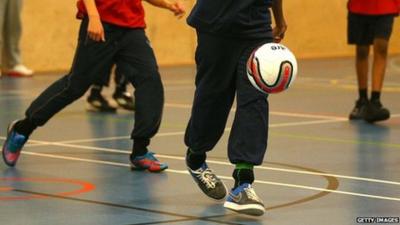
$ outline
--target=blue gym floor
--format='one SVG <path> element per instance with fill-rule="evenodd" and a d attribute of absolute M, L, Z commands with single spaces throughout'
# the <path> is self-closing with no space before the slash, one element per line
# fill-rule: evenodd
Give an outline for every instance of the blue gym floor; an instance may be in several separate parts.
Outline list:
<path fill-rule="evenodd" d="M 128 161 L 131 145 L 129 134 L 134 122 L 132 113 L 120 109 L 117 114 L 88 113 L 85 109 L 85 97 L 79 100 L 54 117 L 48 124 L 35 132 L 26 146 L 16 168 L 8 168 L 0 161 L 0 224 L 15 225 L 38 224 L 115 224 L 119 225 L 138 224 L 215 224 L 328 225 L 334 224 L 343 225 L 357 224 L 357 217 L 400 217 L 400 56 L 390 56 L 382 101 L 391 111 L 392 116 L 388 121 L 372 124 L 361 121 L 350 122 L 347 118 L 357 96 L 353 58 L 334 59 L 300 60 L 299 65 L 299 76 L 292 88 L 284 93 L 270 96 L 270 127 L 269 144 L 264 164 L 256 169 L 255 189 L 266 205 L 267 211 L 263 217 L 242 216 L 223 209 L 222 203 L 212 201 L 203 195 L 186 172 L 184 158 L 186 148 L 183 142 L 183 134 L 189 117 L 194 88 L 194 67 L 171 67 L 161 68 L 165 88 L 166 100 L 163 122 L 160 131 L 151 144 L 159 159 L 168 163 L 170 168 L 162 173 L 130 171 Z M 0 145 L 4 140 L 9 121 L 22 117 L 27 105 L 59 75 L 38 75 L 30 79 L 15 79 L 4 77 L 0 79 Z M 228 186 L 232 186 L 231 172 L 233 168 L 229 163 L 226 156 L 227 137 L 232 119 L 232 114 L 225 134 L 218 145 L 208 156 L 209 164 Z M 111 96 L 111 88 L 104 93 Z"/>

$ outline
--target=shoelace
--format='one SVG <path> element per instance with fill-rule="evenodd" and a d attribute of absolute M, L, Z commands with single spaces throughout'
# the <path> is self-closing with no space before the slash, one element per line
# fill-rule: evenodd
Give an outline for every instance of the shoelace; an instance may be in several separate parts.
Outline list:
<path fill-rule="evenodd" d="M 217 179 L 215 175 L 213 173 L 211 169 L 208 168 L 198 174 L 197 177 L 205 184 L 208 189 L 212 189 L 216 187 Z"/>
<path fill-rule="evenodd" d="M 256 201 L 261 202 L 261 201 L 257 195 L 254 190 L 250 185 L 248 188 L 244 188 L 245 192 L 247 195 L 249 199 Z"/>

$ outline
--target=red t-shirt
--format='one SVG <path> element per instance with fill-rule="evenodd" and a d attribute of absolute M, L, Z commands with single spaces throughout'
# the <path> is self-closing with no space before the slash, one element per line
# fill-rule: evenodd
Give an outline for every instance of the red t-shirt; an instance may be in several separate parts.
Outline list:
<path fill-rule="evenodd" d="M 101 21 L 120 26 L 124 27 L 135 28 L 145 28 L 144 11 L 142 4 L 142 0 L 95 0 L 96 5 L 101 19 Z M 78 0 L 77 5 L 78 9 L 77 18 L 82 19 L 87 13 L 85 5 L 83 0 Z"/>
<path fill-rule="evenodd" d="M 383 15 L 394 14 L 398 14 L 400 10 L 400 0 L 349 0 L 348 3 L 348 8 L 350 12 L 359 14 L 370 15 Z"/>

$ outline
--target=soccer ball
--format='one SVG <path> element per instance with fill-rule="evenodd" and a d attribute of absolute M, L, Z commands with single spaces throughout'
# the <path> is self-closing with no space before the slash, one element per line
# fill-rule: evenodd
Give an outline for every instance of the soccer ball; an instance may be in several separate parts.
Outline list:
<path fill-rule="evenodd" d="M 297 74 L 297 62 L 293 53 L 284 45 L 276 43 L 267 43 L 254 50 L 247 61 L 247 75 L 251 83 L 255 88 L 264 93 L 269 94 L 282 92 L 291 86 L 295 79 Z"/>

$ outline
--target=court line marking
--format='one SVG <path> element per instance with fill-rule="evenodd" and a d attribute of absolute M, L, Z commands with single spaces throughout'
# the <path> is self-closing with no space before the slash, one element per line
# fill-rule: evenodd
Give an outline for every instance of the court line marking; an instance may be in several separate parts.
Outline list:
<path fill-rule="evenodd" d="M 284 123 L 270 124 L 269 127 L 271 128 L 288 127 L 295 126 L 310 125 L 323 124 L 341 122 L 348 121 L 348 119 L 343 117 L 337 117 L 336 119 L 316 120 L 312 121 L 308 121 L 292 122 Z M 116 136 L 112 137 L 97 138 L 83 139 L 79 139 L 57 142 L 60 143 L 83 143 L 87 142 L 104 141 L 121 140 L 124 139 L 128 139 L 131 137 L 129 136 Z M 159 133 L 154 136 L 156 137 L 160 137 L 175 136 L 184 135 L 185 131 L 179 131 L 177 132 L 171 132 Z M 25 146 L 31 146 L 29 147 L 47 145 L 45 144 L 40 144 L 38 143 L 36 144 L 29 143 Z M 400 114 L 394 114 L 390 117 L 395 118 L 400 117 Z M 229 132 L 231 129 L 226 127 L 225 132 Z M 0 139 L 5 139 L 5 137 L 0 137 Z M 29 141 L 32 142 L 32 140 Z"/>
<path fill-rule="evenodd" d="M 11 187 L 0 187 L 0 192 L 7 192 L 13 190 L 13 188 Z"/>
<path fill-rule="evenodd" d="M 100 138 L 88 139 L 74 140 L 66 141 L 62 141 L 59 143 L 75 143 L 86 142 L 99 141 L 116 140 L 126 139 L 130 140 L 130 136 L 117 136 L 113 137 Z M 183 131 L 179 131 L 175 132 L 169 132 L 159 133 L 154 136 L 156 137 L 160 137 L 177 136 L 184 135 L 185 132 Z"/>
<path fill-rule="evenodd" d="M 66 191 L 62 191 L 54 194 L 58 196 L 63 196 L 63 197 L 79 195 L 81 194 L 90 192 L 96 189 L 95 185 L 86 181 L 77 179 L 54 178 L 45 178 L 25 177 L 0 177 L 0 181 L 21 182 L 38 182 L 46 184 L 51 183 L 71 184 L 80 187 L 70 190 Z M 25 195 L 23 196 L 0 196 L 0 201 L 8 201 L 29 200 L 34 199 L 43 198 L 43 196 L 31 195 Z M 15 187 L 8 191 L 16 191 Z"/>
<path fill-rule="evenodd" d="M 324 192 L 328 192 L 333 193 L 347 195 L 362 197 L 377 199 L 387 200 L 394 201 L 399 201 L 400 203 L 400 198 L 391 197 L 387 196 L 365 194 L 361 193 L 344 191 L 327 189 L 303 185 L 298 185 L 286 183 L 268 181 L 260 180 L 255 180 L 254 183 L 264 184 L 269 185 L 280 186 L 294 188 L 309 190 Z M 84 159 L 80 158 L 64 156 L 49 154 L 24 151 L 23 154 L 51 158 L 61 159 L 66 160 L 86 162 L 90 163 L 108 165 L 123 167 L 130 167 L 130 165 L 125 163 L 121 163 L 108 161 L 88 159 Z M 184 170 L 167 169 L 165 172 L 172 173 L 189 175 L 188 171 Z M 233 177 L 223 176 L 218 176 L 221 178 L 227 180 L 233 180 Z M 325 173 L 324 176 L 328 176 Z"/>
<path fill-rule="evenodd" d="M 346 119 L 334 119 L 320 120 L 308 121 L 292 122 L 284 123 L 270 124 L 269 127 L 270 128 L 291 127 L 294 126 L 311 125 L 324 124 L 341 122 L 348 121 L 347 117 Z M 130 138 L 130 136 L 116 136 L 112 137 L 97 138 L 83 139 L 79 139 L 57 142 L 60 143 L 83 143 L 87 142 L 104 141 L 121 140 Z M 171 132 L 159 133 L 155 135 L 155 137 L 159 137 L 176 136 L 184 135 L 185 131 L 179 131 L 177 132 Z M 29 143 L 34 141 L 32 140 L 28 140 L 30 141 L 25 146 L 33 147 L 36 146 L 42 146 L 47 144 L 33 143 Z M 400 114 L 395 114 L 391 116 L 394 118 L 399 117 L 400 117 Z M 226 127 L 225 132 L 229 132 L 232 128 L 227 128 Z M 0 137 L 0 139 L 5 139 L 5 137 Z"/>
<path fill-rule="evenodd" d="M 305 135 L 289 133 L 279 132 L 271 132 L 271 135 L 281 137 L 288 137 L 290 138 L 304 140 L 309 141 L 330 142 L 332 143 L 345 144 L 366 145 L 392 148 L 396 148 L 396 149 L 400 148 L 400 143 L 390 143 L 383 141 L 373 141 L 366 139 L 367 140 L 361 139 L 362 140 L 352 139 L 334 138 L 321 136 L 311 135 Z"/>
<path fill-rule="evenodd" d="M 238 223 L 224 221 L 221 221 L 216 218 L 221 217 L 225 217 L 233 214 L 228 214 L 218 215 L 203 217 L 199 217 L 171 212 L 158 210 L 157 209 L 141 208 L 136 206 L 126 205 L 116 203 L 100 201 L 88 199 L 79 198 L 68 196 L 62 196 L 54 194 L 43 193 L 20 189 L 13 189 L 14 192 L 17 192 L 27 194 L 37 195 L 42 197 L 53 198 L 63 200 L 68 200 L 86 203 L 91 204 L 101 205 L 103 206 L 121 208 L 128 209 L 155 214 L 166 215 L 179 218 L 186 218 L 192 220 L 199 220 L 217 223 L 220 224 L 237 225 L 241 225 Z"/>
<path fill-rule="evenodd" d="M 264 166 L 257 166 L 254 168 L 265 170 L 270 170 L 282 172 L 302 174 L 308 175 L 323 176 L 329 176 L 346 179 L 352 180 L 365 181 L 367 182 L 378 183 L 396 185 L 400 186 L 400 182 L 370 178 L 359 177 L 353 176 L 344 175 L 329 173 L 323 173 L 304 171 L 300 170 L 288 169 Z M 79 149 L 85 149 L 89 150 L 105 152 L 123 154 L 130 154 L 130 151 L 118 149 L 106 148 L 90 146 L 76 145 L 72 144 L 68 144 L 57 142 L 52 142 L 34 141 L 39 142 L 46 145 L 50 145 L 63 147 L 67 147 Z M 184 161 L 186 157 L 156 154 L 157 157 Z M 228 162 L 219 161 L 215 160 L 207 160 L 208 163 L 231 166 L 232 164 Z"/>
<path fill-rule="evenodd" d="M 347 119 L 336 119 L 334 120 L 330 119 L 328 120 L 321 120 L 307 121 L 295 122 L 281 123 L 273 124 L 269 125 L 269 128 L 290 127 L 295 126 L 310 125 L 323 124 L 340 122 L 347 121 Z M 96 138 L 84 139 L 79 139 L 57 142 L 60 143 L 81 143 L 99 141 L 108 141 L 117 140 L 128 139 L 131 137 L 129 136 L 115 136 L 113 137 Z M 176 132 L 171 132 L 159 133 L 155 135 L 155 137 L 159 137 L 176 136 L 184 135 L 186 133 L 183 131 L 180 131 Z M 35 144 L 29 143 L 25 146 L 40 146 L 45 144 Z M 223 131 L 228 132 L 232 129 L 231 128 L 227 128 Z M 0 137 L 0 139 L 5 139 L 5 137 Z M 29 140 L 30 143 L 34 140 Z"/>
<path fill-rule="evenodd" d="M 299 113 L 282 112 L 276 111 L 269 111 L 270 115 L 286 116 L 291 117 L 308 118 L 319 119 L 323 119 L 342 120 L 348 120 L 348 118 L 347 117 L 331 116 L 311 114 Z M 176 108 L 191 109 L 192 107 L 193 106 L 189 104 L 173 103 L 165 103 L 164 106 L 167 107 Z M 237 110 L 233 108 L 232 107 L 231 111 L 234 112 Z"/>

